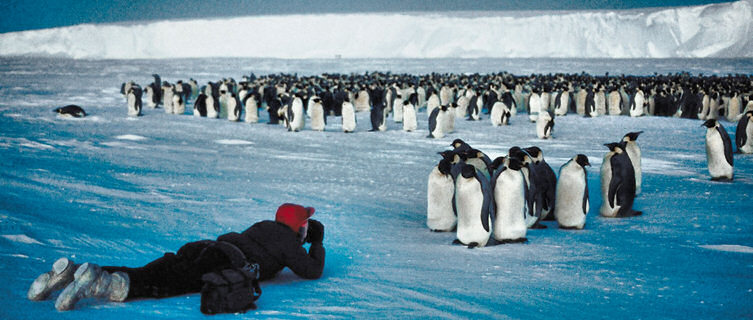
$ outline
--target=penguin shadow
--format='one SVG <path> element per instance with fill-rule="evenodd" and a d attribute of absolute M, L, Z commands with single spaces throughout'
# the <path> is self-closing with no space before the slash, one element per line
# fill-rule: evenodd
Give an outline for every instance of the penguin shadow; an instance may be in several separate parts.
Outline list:
<path fill-rule="evenodd" d="M 497 240 L 493 238 L 490 238 L 485 247 L 490 247 L 499 245 L 512 244 L 525 244 L 528 242 L 527 238 L 522 238 L 510 240 Z M 468 244 L 463 243 L 458 239 L 454 239 L 451 245 L 465 246 L 469 249 L 473 249 L 479 247 L 479 244 L 476 242 L 472 242 Z"/>

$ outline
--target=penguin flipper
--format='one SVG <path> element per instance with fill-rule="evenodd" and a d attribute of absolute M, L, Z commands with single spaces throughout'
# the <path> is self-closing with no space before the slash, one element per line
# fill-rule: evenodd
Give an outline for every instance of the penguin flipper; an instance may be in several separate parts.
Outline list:
<path fill-rule="evenodd" d="M 585 187 L 583 193 L 582 209 L 585 216 L 586 214 L 587 216 L 589 198 L 587 172 L 585 168 L 583 168 L 585 176 Z"/>
<path fill-rule="evenodd" d="M 620 205 L 618 197 L 616 196 L 620 190 L 622 186 L 622 180 L 620 176 L 613 174 L 610 184 L 607 197 L 611 208 L 615 208 L 615 202 L 617 202 L 617 205 Z M 616 171 L 614 167 L 614 162 L 613 165 L 613 172 Z"/>
<path fill-rule="evenodd" d="M 746 132 L 747 128 L 747 125 L 749 121 L 747 115 L 744 115 L 738 122 L 738 124 L 736 130 L 736 136 L 735 140 L 738 150 L 741 154 L 740 148 L 746 144 L 747 140 L 747 136 Z"/>
<path fill-rule="evenodd" d="M 725 129 L 720 124 L 717 128 L 717 130 L 721 136 L 724 148 L 724 152 L 727 163 L 731 166 L 733 166 L 733 158 L 732 151 L 731 140 Z"/>

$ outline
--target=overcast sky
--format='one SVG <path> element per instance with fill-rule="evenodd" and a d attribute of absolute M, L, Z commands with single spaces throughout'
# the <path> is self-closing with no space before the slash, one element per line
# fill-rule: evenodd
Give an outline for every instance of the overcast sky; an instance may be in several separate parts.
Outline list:
<path fill-rule="evenodd" d="M 486 0 L 441 0 L 429 1 L 395 0 L 356 1 L 346 0 L 311 1 L 295 0 L 279 0 L 275 1 L 253 0 L 249 1 L 231 0 L 212 1 L 208 0 L 167 0 L 163 1 L 127 0 L 97 1 L 93 0 L 0 0 L 2 15 L 0 19 L 0 33 L 72 25 L 84 23 L 102 23 L 126 21 L 145 21 L 171 19 L 204 18 L 274 14 L 329 13 L 374 12 L 396 12 L 478 10 L 484 11 L 507 10 L 580 10 L 603 9 L 630 9 L 634 8 L 695 5 L 729 1 L 709 0 L 646 0 L 624 1 L 592 0 L 579 1 L 559 0 L 502 1 Z"/>

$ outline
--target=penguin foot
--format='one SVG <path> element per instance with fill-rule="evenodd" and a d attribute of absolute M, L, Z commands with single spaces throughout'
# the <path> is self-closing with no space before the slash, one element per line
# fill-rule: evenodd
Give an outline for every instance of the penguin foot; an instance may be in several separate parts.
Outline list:
<path fill-rule="evenodd" d="M 474 242 L 470 243 L 467 247 L 469 249 L 473 249 L 479 246 L 480 245 L 476 242 Z"/>
<path fill-rule="evenodd" d="M 498 243 L 501 244 L 510 244 L 521 243 L 525 243 L 527 242 L 527 238 L 523 237 L 523 238 L 514 239 L 510 239 L 498 240 Z"/>
<path fill-rule="evenodd" d="M 455 245 L 463 245 L 463 243 L 458 239 L 454 239 L 456 240 L 453 240 L 452 244 Z"/>
<path fill-rule="evenodd" d="M 530 229 L 547 229 L 547 226 L 543 225 L 538 222 L 535 223 L 535 224 L 530 227 Z"/>
<path fill-rule="evenodd" d="M 559 228 L 559 229 L 568 230 L 581 230 L 584 228 L 580 227 L 580 228 L 576 226 L 564 226 L 560 225 Z"/>
<path fill-rule="evenodd" d="M 712 177 L 711 181 L 724 182 L 732 182 L 733 180 L 732 178 L 726 177 Z"/>

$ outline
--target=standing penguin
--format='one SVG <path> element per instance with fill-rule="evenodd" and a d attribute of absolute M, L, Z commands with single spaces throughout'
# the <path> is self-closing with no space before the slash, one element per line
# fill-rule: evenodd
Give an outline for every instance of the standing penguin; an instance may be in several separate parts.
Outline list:
<path fill-rule="evenodd" d="M 443 127 L 442 125 L 444 121 L 443 117 L 444 113 L 440 111 L 442 111 L 440 107 L 437 107 L 432 110 L 429 116 L 428 122 L 429 128 L 429 134 L 426 138 L 435 138 L 439 139 L 444 137 Z"/>
<path fill-rule="evenodd" d="M 241 102 L 236 94 L 231 92 L 227 101 L 227 118 L 229 121 L 236 122 L 240 120 L 241 112 L 243 107 Z"/>
<path fill-rule="evenodd" d="M 731 140 L 723 126 L 715 119 L 706 120 L 703 125 L 707 127 L 706 136 L 706 151 L 708 169 L 713 181 L 733 181 L 733 160 Z"/>
<path fill-rule="evenodd" d="M 536 183 L 536 190 L 542 195 L 541 214 L 541 220 L 555 220 L 551 213 L 554 211 L 556 202 L 556 192 L 557 178 L 552 168 L 544 159 L 543 152 L 540 148 L 535 146 L 523 149 L 530 155 L 533 162 L 531 168 L 534 172 L 536 179 L 531 183 Z"/>
<path fill-rule="evenodd" d="M 540 111 L 536 121 L 536 127 L 537 135 L 539 139 L 548 139 L 552 137 L 552 132 L 554 125 L 554 121 L 553 116 L 550 111 L 543 110 L 545 111 Z"/>
<path fill-rule="evenodd" d="M 173 114 L 181 115 L 185 113 L 185 98 L 183 94 L 180 94 L 174 93 L 172 97 L 172 110 Z"/>
<path fill-rule="evenodd" d="M 257 123 L 259 118 L 259 113 L 258 111 L 261 100 L 260 94 L 256 90 L 249 92 L 243 97 L 242 104 L 245 109 L 245 117 L 244 121 L 247 123 Z"/>
<path fill-rule="evenodd" d="M 457 105 L 454 101 L 448 106 L 443 106 L 441 109 L 443 113 L 442 119 L 444 120 L 442 124 L 443 128 L 443 132 L 446 134 L 454 132 L 455 124 L 455 117 Z"/>
<path fill-rule="evenodd" d="M 483 103 L 480 98 L 476 95 L 473 95 L 470 99 L 468 106 L 467 113 L 468 117 L 467 120 L 479 120 L 481 119 L 480 114 L 481 107 L 480 107 Z"/>
<path fill-rule="evenodd" d="M 562 116 L 566 115 L 571 102 L 570 98 L 570 94 L 567 86 L 563 86 L 563 90 L 558 93 L 555 98 L 555 102 L 554 111 L 555 116 Z"/>
<path fill-rule="evenodd" d="M 317 131 L 324 131 L 326 124 L 326 117 L 322 103 L 322 99 L 317 96 L 312 98 L 307 111 L 310 115 L 311 121 L 310 125 L 312 130 Z"/>
<path fill-rule="evenodd" d="M 530 122 L 537 122 L 538 116 L 540 112 L 544 109 L 543 104 L 540 93 L 538 88 L 534 88 L 531 93 L 528 104 L 529 108 L 528 113 L 529 111 L 529 118 Z"/>
<path fill-rule="evenodd" d="M 639 117 L 644 115 L 644 107 L 646 100 L 643 92 L 640 88 L 636 88 L 634 93 L 630 97 L 630 117 Z"/>
<path fill-rule="evenodd" d="M 493 126 L 499 126 L 503 125 L 504 115 L 510 111 L 504 103 L 499 100 L 492 105 L 490 115 L 490 119 Z"/>
<path fill-rule="evenodd" d="M 403 113 L 403 130 L 409 132 L 415 131 L 417 128 L 417 117 L 414 105 L 409 101 L 405 100 L 401 109 L 402 109 Z"/>
<path fill-rule="evenodd" d="M 433 231 L 440 232 L 453 231 L 457 223 L 457 217 L 453 202 L 453 198 L 455 191 L 455 183 L 451 174 L 452 165 L 451 160 L 447 158 L 443 158 L 438 165 L 433 168 L 428 177 L 427 204 L 427 226 Z"/>
<path fill-rule="evenodd" d="M 404 114 L 403 110 L 403 106 L 404 106 L 402 97 L 400 93 L 395 93 L 395 97 L 393 100 L 391 105 L 393 110 L 393 118 L 394 122 L 399 123 L 403 121 Z"/>
<path fill-rule="evenodd" d="M 165 82 L 161 88 L 162 92 L 164 108 L 165 108 L 165 113 L 170 114 L 174 114 L 173 101 L 174 103 L 173 98 L 175 94 L 175 87 L 169 83 Z"/>
<path fill-rule="evenodd" d="M 305 125 L 305 113 L 301 96 L 297 95 L 292 99 L 291 103 L 287 109 L 287 114 L 286 114 L 289 126 L 289 131 L 297 132 L 303 130 Z"/>
<path fill-rule="evenodd" d="M 632 164 L 625 150 L 625 142 L 611 143 L 605 145 L 611 150 L 605 155 L 601 169 L 601 176 L 602 204 L 600 210 L 600 214 L 605 217 L 628 217 L 640 215 L 643 212 L 633 210 L 632 207 L 635 196 L 635 175 Z"/>
<path fill-rule="evenodd" d="M 127 92 L 128 116 L 134 117 L 141 116 L 142 104 L 142 90 L 140 86 L 134 84 L 130 86 Z"/>
<path fill-rule="evenodd" d="M 747 111 L 738 122 L 736 130 L 736 145 L 739 153 L 744 153 L 748 154 L 753 153 L 753 111 Z"/>
<path fill-rule="evenodd" d="M 194 101 L 193 114 L 196 117 L 206 117 L 207 115 L 207 95 L 202 92 L 197 97 Z"/>
<path fill-rule="evenodd" d="M 626 151 L 630 159 L 633 166 L 635 172 L 636 190 L 636 195 L 641 193 L 642 174 L 641 161 L 641 150 L 637 142 L 637 137 L 644 131 L 639 131 L 637 132 L 632 132 L 628 133 L 624 136 L 622 140 L 626 143 Z"/>
<path fill-rule="evenodd" d="M 460 163 L 452 167 L 452 172 L 455 182 L 455 186 L 454 203 L 458 217 L 457 228 L 457 238 L 454 243 L 464 244 L 470 248 L 479 247 L 484 247 L 487 243 L 491 234 L 491 226 L 492 220 L 491 213 L 494 212 L 493 203 L 493 196 L 491 186 L 489 180 L 472 166 L 464 163 Z"/>
<path fill-rule="evenodd" d="M 370 119 L 373 128 L 368 131 L 387 131 L 386 118 L 386 113 L 385 111 L 386 105 L 382 103 L 378 103 L 380 104 L 375 104 L 371 106 Z M 358 111 L 358 109 L 355 110 Z"/>
<path fill-rule="evenodd" d="M 526 236 L 527 231 L 526 216 L 528 211 L 526 197 L 528 191 L 523 173 L 520 172 L 521 164 L 517 159 L 511 158 L 501 160 L 506 164 L 496 171 L 492 179 L 495 213 L 495 217 L 493 227 L 493 238 L 502 243 L 508 243 L 523 242 L 527 241 Z M 495 163 L 499 162 L 500 158 L 495 159 Z"/>
<path fill-rule="evenodd" d="M 355 114 L 355 109 L 352 103 L 350 103 L 349 98 L 345 97 L 341 105 L 342 124 L 342 128 L 343 132 L 347 133 L 351 133 L 355 131 L 357 124 Z"/>
<path fill-rule="evenodd" d="M 219 100 L 214 94 L 213 84 L 210 82 L 207 86 L 205 91 L 206 99 L 206 116 L 209 118 L 218 118 L 220 110 Z"/>
<path fill-rule="evenodd" d="M 586 221 L 586 216 L 589 210 L 589 199 L 587 173 L 585 166 L 591 166 L 586 155 L 578 154 L 566 163 L 560 169 L 557 184 L 556 201 L 557 205 L 554 211 L 554 216 L 557 221 L 560 228 L 567 229 L 583 229 Z"/>

